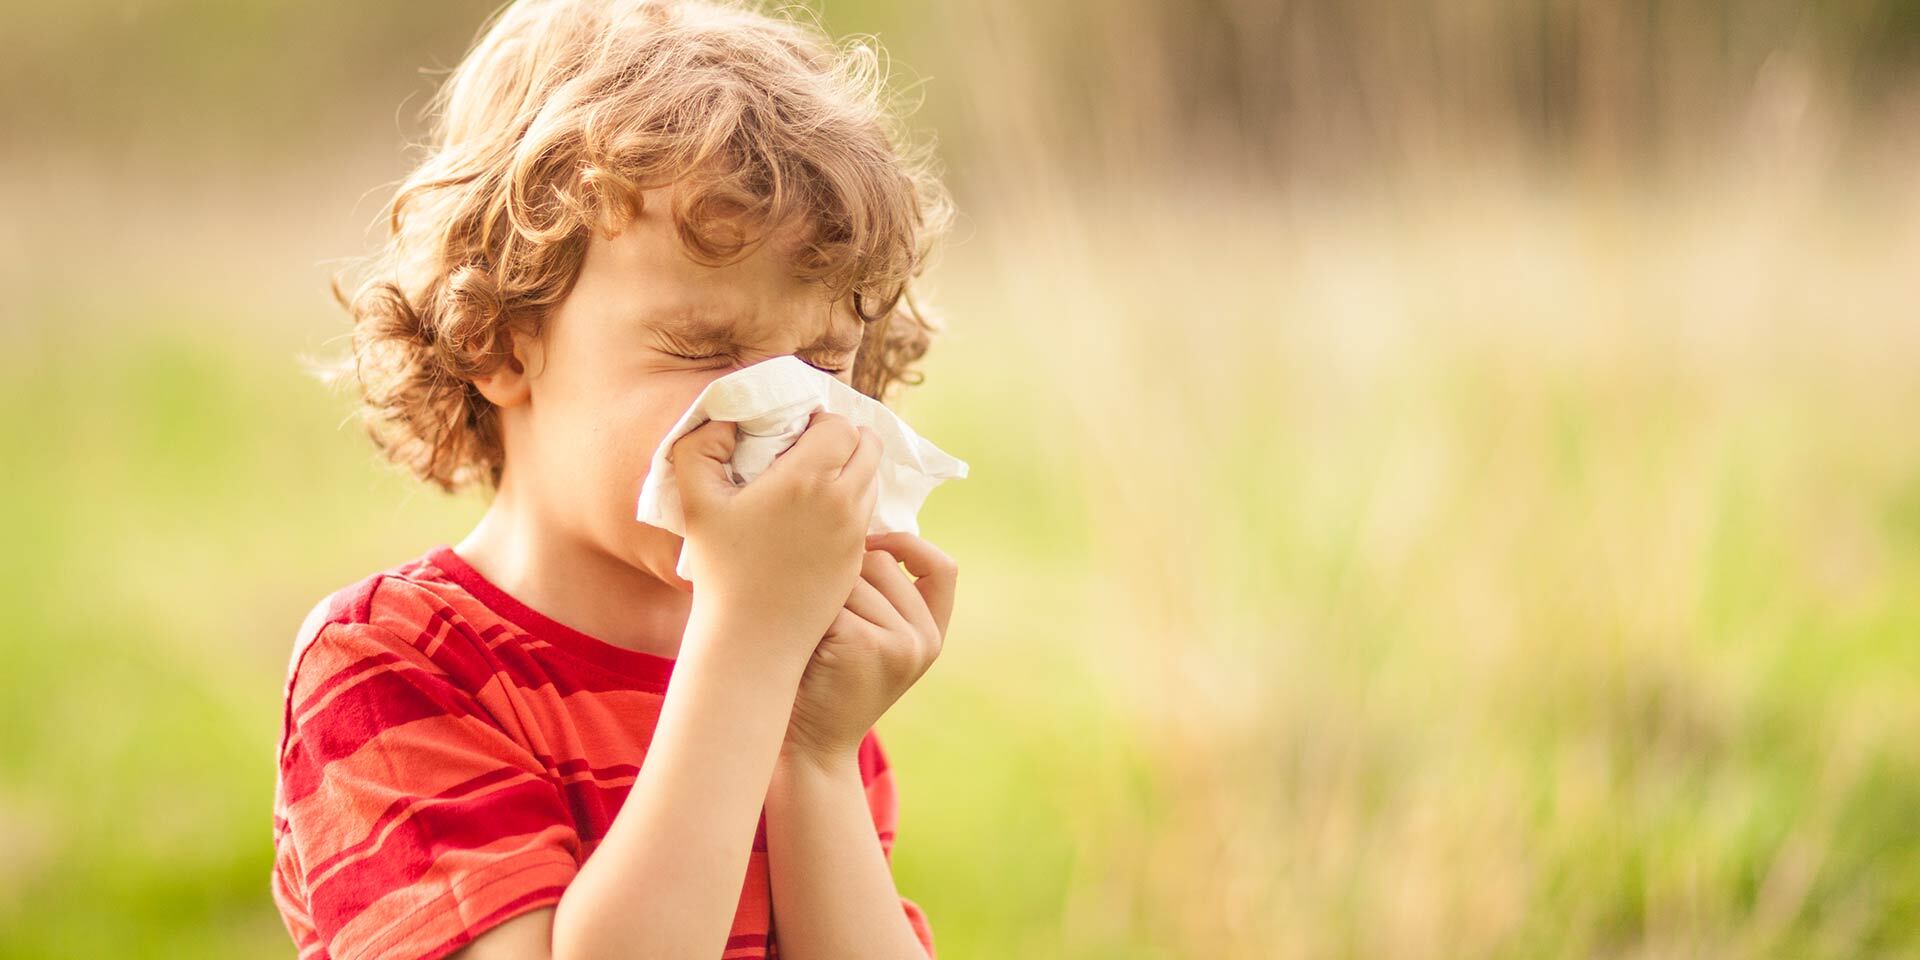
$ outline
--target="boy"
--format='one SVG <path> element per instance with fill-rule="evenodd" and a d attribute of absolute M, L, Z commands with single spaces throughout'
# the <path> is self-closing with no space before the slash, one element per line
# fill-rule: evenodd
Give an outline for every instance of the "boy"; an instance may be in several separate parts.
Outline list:
<path fill-rule="evenodd" d="M 872 725 L 938 656 L 953 606 L 957 567 L 941 550 L 910 534 L 863 537 L 877 493 L 878 436 L 820 412 L 793 446 L 753 483 L 734 488 L 724 474 L 736 428 L 711 421 L 671 447 L 695 563 L 691 583 L 674 575 L 683 538 L 631 519 L 649 456 L 705 384 L 744 365 L 791 353 L 878 399 L 924 354 L 933 328 L 907 293 L 952 211 L 926 160 L 898 147 L 868 47 L 838 49 L 814 27 L 712 2 L 545 0 L 504 8 L 439 93 L 433 151 L 394 196 L 387 243 L 347 305 L 354 318 L 353 369 L 370 432 L 387 457 L 446 490 L 479 483 L 494 497 L 469 536 L 331 594 L 301 625 L 288 671 L 275 806 L 273 895 L 303 959 L 629 957 L 909 958 L 934 955 L 927 919 L 889 875 L 897 795 Z"/>

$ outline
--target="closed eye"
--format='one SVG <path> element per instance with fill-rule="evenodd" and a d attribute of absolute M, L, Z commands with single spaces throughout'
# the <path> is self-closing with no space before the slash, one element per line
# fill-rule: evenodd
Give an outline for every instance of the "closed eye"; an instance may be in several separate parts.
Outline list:
<path fill-rule="evenodd" d="M 708 360 L 725 358 L 730 355 L 723 353 L 693 354 L 670 351 L 666 351 L 669 355 L 690 360 Z M 838 376 L 847 372 L 848 368 L 827 366 L 811 361 L 803 361 L 829 375 Z"/>

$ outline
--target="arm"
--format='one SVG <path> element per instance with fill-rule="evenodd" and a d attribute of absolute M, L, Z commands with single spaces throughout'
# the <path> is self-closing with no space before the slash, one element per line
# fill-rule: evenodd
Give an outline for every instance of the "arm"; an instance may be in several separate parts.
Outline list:
<path fill-rule="evenodd" d="M 456 955 L 461 960 L 537 960 L 559 958 L 718 956 L 722 952 L 738 907 L 753 837 L 803 664 L 778 656 L 752 657 L 751 649 L 777 649 L 779 645 L 709 641 L 726 633 L 736 640 L 763 628 L 707 617 L 696 607 L 648 753 L 633 787 L 594 855 L 588 858 L 555 907 L 530 911 L 494 927 Z M 729 656 L 723 671 L 711 651 Z"/>
<path fill-rule="evenodd" d="M 561 958 L 631 956 L 718 956 L 723 950 L 738 904 L 755 831 L 804 663 L 781 655 L 753 656 L 753 650 L 791 650 L 791 643 L 737 643 L 761 627 L 705 616 L 697 606 L 651 745 L 636 782 L 595 855 L 589 858 L 556 907 L 553 922 L 553 956 Z M 710 642 L 731 632 L 733 642 Z"/>
<path fill-rule="evenodd" d="M 919 960 L 930 955 L 907 919 L 877 834 L 855 755 L 827 763 L 784 753 L 773 771 L 766 807 L 769 864 L 781 953 L 796 960 L 854 956 Z"/>

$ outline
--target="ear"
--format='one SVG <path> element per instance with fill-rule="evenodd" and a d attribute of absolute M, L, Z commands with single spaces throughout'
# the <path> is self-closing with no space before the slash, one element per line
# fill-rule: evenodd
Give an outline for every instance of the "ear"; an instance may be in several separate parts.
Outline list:
<path fill-rule="evenodd" d="M 475 388 L 496 407 L 505 408 L 524 404 L 530 401 L 532 375 L 527 371 L 539 369 L 541 345 L 536 339 L 527 337 L 516 330 L 509 333 L 513 347 L 511 355 L 491 371 L 474 379 Z"/>

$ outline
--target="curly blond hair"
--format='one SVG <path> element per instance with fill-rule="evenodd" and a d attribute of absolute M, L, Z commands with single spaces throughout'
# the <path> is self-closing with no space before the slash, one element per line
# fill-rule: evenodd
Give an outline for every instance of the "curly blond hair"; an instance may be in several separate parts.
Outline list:
<path fill-rule="evenodd" d="M 497 11 L 430 103 L 433 125 L 427 155 L 398 188 L 385 210 L 387 236 L 355 285 L 334 277 L 333 294 L 352 316 L 352 352 L 336 372 L 359 383 L 362 420 L 384 456 L 448 492 L 479 482 L 496 489 L 505 465 L 497 413 L 472 383 L 510 357 L 512 332 L 539 336 L 545 316 L 572 289 L 593 228 L 612 229 L 640 214 L 642 190 L 675 185 L 672 220 L 691 257 L 710 266 L 733 262 L 763 238 L 743 235 L 738 224 L 806 226 L 795 267 L 839 297 L 849 296 L 868 330 L 854 364 L 855 389 L 882 402 L 892 386 L 924 379 L 909 366 L 924 355 L 938 326 L 910 290 L 954 212 L 928 145 L 914 147 L 903 133 L 877 45 L 864 35 L 836 43 L 814 22 L 728 0 L 519 0 Z"/>

